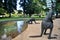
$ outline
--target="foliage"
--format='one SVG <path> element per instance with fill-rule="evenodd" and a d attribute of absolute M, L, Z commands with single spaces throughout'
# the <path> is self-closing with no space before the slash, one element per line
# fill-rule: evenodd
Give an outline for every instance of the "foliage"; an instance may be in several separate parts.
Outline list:
<path fill-rule="evenodd" d="M 2 8 L 0 8 L 0 14 L 3 14 L 7 11 Z"/>
<path fill-rule="evenodd" d="M 58 0 L 57 1 L 56 6 L 57 4 L 56 8 L 59 13 L 60 11 L 60 1 Z"/>
<path fill-rule="evenodd" d="M 0 3 L 1 4 L 0 7 L 1 7 L 0 11 L 1 11 L 1 13 L 5 12 L 4 10 L 6 10 L 9 13 L 9 17 L 11 17 L 11 13 L 14 12 L 15 9 L 16 9 L 16 0 L 4 0 L 4 2 L 2 2 L 2 0 L 0 0 Z M 3 9 L 4 9 L 4 10 Z"/>
<path fill-rule="evenodd" d="M 21 13 L 22 11 L 23 10 L 18 10 L 18 13 Z"/>
<path fill-rule="evenodd" d="M 23 8 L 23 12 L 26 14 L 30 14 L 28 15 L 30 16 L 35 13 L 38 13 L 36 14 L 40 13 L 43 8 L 44 3 L 39 0 L 28 0 L 26 3 L 26 0 L 23 1 L 25 2 L 20 3 Z"/>

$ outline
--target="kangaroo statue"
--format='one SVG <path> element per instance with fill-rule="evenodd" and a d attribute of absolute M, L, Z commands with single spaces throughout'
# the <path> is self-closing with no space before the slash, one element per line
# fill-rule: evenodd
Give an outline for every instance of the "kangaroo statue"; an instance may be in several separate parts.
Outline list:
<path fill-rule="evenodd" d="M 32 24 L 33 22 L 36 23 L 36 22 L 35 18 L 31 18 L 31 19 L 27 21 L 27 23 Z"/>
<path fill-rule="evenodd" d="M 41 38 L 44 32 L 45 36 L 46 34 L 47 29 L 50 29 L 50 32 L 48 38 L 49 40 L 51 38 L 51 34 L 53 29 L 53 18 L 52 20 L 53 16 L 53 13 L 51 12 L 48 14 L 47 15 L 42 21 L 41 26 L 41 36 L 40 34 Z"/>

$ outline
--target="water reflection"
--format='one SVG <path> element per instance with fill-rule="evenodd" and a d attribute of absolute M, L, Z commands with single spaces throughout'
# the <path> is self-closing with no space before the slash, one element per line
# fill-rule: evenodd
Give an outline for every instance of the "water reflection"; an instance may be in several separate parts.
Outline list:
<path fill-rule="evenodd" d="M 28 24 L 24 21 L 3 21 L 5 22 L 0 22 L 0 38 L 4 36 L 2 35 L 7 36 L 11 36 L 12 38 L 16 37 L 16 36 L 24 31 L 28 26 Z"/>
<path fill-rule="evenodd" d="M 19 33 L 23 32 L 22 31 L 23 25 L 24 25 L 24 21 L 17 21 L 17 28 Z"/>

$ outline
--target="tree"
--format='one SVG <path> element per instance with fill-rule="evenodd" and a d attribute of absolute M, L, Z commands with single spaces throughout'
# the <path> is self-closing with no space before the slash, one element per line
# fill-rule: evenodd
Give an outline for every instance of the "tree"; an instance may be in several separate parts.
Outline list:
<path fill-rule="evenodd" d="M 15 11 L 13 10 L 16 10 L 16 1 L 18 0 L 4 0 L 4 2 L 1 1 L 3 0 L 0 0 L 0 5 L 1 3 L 0 8 L 2 8 L 0 11 L 4 10 L 3 9 L 7 11 L 8 14 L 9 12 L 9 17 L 11 17 L 11 13 Z M 3 12 L 2 11 L 2 13 L 3 13 Z"/>
<path fill-rule="evenodd" d="M 19 4 L 23 7 L 23 10 L 24 14 L 29 14 L 30 18 L 32 14 L 36 13 L 40 13 L 43 8 L 42 6 L 44 5 L 41 3 L 44 3 L 39 0 L 24 0 L 20 2 L 23 2 Z"/>
<path fill-rule="evenodd" d="M 57 10 L 60 14 L 60 0 L 57 0 L 56 3 L 57 6 L 56 7 Z"/>
<path fill-rule="evenodd" d="M 2 4 L 5 4 L 1 1 L 3 0 L 0 0 L 0 15 L 3 15 L 6 11 L 3 7 L 5 6 Z"/>
<path fill-rule="evenodd" d="M 9 12 L 9 17 L 11 17 L 11 13 L 15 11 L 13 10 L 16 9 L 16 0 L 5 0 L 5 9 L 6 7 L 8 14 Z"/>
<path fill-rule="evenodd" d="M 0 8 L 0 15 L 5 13 L 7 11 L 2 8 Z"/>

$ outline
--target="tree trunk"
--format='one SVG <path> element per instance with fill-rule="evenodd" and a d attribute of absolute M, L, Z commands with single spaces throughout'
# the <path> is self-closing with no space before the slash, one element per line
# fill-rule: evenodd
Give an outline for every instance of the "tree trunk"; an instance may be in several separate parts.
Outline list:
<path fill-rule="evenodd" d="M 29 16 L 30 18 L 32 14 L 29 14 Z"/>
<path fill-rule="evenodd" d="M 9 13 L 9 18 L 11 18 L 11 13 Z"/>

